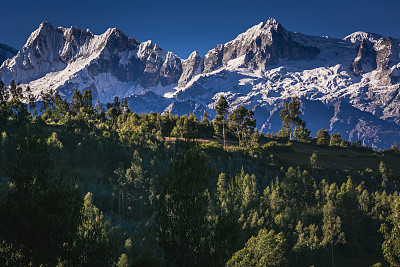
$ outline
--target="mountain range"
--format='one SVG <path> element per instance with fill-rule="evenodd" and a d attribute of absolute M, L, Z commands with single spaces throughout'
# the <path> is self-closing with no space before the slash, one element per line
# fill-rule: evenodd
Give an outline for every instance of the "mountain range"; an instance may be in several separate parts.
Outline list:
<path fill-rule="evenodd" d="M 141 42 L 126 35 L 115 27 L 100 35 L 94 35 L 90 31 L 77 28 L 56 28 L 44 21 L 31 35 L 21 50 L 8 52 L 0 44 L 0 63 L 3 53 L 7 58 L 0 67 L 0 78 L 6 85 L 13 79 L 25 86 L 29 85 L 39 101 L 40 91 L 56 90 L 64 97 L 70 98 L 74 89 L 92 89 L 94 98 L 104 103 L 109 102 L 116 96 L 127 99 L 131 109 L 136 112 L 165 111 L 180 115 L 191 112 L 201 118 L 204 111 L 208 111 L 212 118 L 215 114 L 214 108 L 221 94 L 225 95 L 232 110 L 242 105 L 254 111 L 258 129 L 263 132 L 277 132 L 281 125 L 279 114 L 284 102 L 297 95 L 302 102 L 303 117 L 313 134 L 321 128 L 341 133 L 343 139 L 350 141 L 361 140 L 363 144 L 377 148 L 385 148 L 400 140 L 400 39 L 364 32 L 356 32 L 342 39 L 314 36 L 288 31 L 276 19 L 270 18 L 239 35 L 232 41 L 218 45 L 203 57 L 195 51 L 186 59 L 182 59 L 151 41 Z"/>

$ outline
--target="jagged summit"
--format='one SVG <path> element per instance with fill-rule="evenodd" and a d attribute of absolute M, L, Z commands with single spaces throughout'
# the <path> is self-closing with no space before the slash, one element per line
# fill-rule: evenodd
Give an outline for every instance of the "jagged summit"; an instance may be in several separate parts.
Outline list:
<path fill-rule="evenodd" d="M 188 60 L 200 57 L 199 53 L 196 49 L 196 51 L 193 51 L 189 56 L 187 60 Z"/>
<path fill-rule="evenodd" d="M 74 88 L 82 90 L 91 88 L 100 99 L 112 98 L 116 93 L 106 87 L 117 88 L 119 82 L 130 83 L 129 87 L 124 84 L 118 94 L 129 95 L 139 88 L 146 88 L 155 86 L 160 83 L 163 87 L 178 82 L 182 70 L 179 58 L 150 41 L 141 43 L 135 39 L 129 37 L 117 28 L 111 28 L 101 35 L 93 35 L 89 30 L 82 30 L 76 27 L 64 28 L 56 28 L 47 22 L 43 22 L 31 35 L 19 54 L 5 67 L 0 70 L 0 75 L 6 84 L 12 79 L 24 83 L 30 83 L 32 90 L 57 90 L 67 96 L 71 95 Z"/>
<path fill-rule="evenodd" d="M 365 32 L 361 31 L 357 31 L 345 37 L 344 40 L 347 40 L 353 43 L 358 43 L 364 40 L 368 40 L 373 42 L 377 41 L 382 38 L 383 38 L 381 35 L 373 33 Z"/>
<path fill-rule="evenodd" d="M 297 60 L 309 60 L 317 57 L 319 53 L 319 49 L 311 45 L 305 45 L 296 41 L 286 29 L 273 18 L 269 18 L 267 22 L 262 22 L 252 27 L 245 32 L 239 35 L 233 40 L 223 45 L 219 45 L 215 48 L 207 53 L 204 60 L 204 68 L 205 72 L 211 72 L 223 66 L 228 66 L 230 61 L 235 60 L 233 66 L 242 66 L 254 69 L 265 69 L 269 66 L 276 64 L 280 59 Z"/>

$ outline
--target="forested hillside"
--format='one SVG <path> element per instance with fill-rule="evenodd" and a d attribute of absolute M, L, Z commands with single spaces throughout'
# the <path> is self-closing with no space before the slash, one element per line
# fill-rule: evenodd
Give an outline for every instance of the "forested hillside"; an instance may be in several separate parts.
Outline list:
<path fill-rule="evenodd" d="M 400 266 L 400 199 L 399 194 L 400 152 L 396 143 L 384 152 L 361 146 L 361 142 L 349 143 L 342 140 L 340 133 L 330 133 L 322 128 L 313 138 L 301 116 L 299 99 L 294 98 L 281 109 L 282 130 L 262 136 L 255 128 L 254 112 L 241 106 L 228 115 L 229 103 L 221 96 L 216 109 L 216 118 L 210 121 L 206 112 L 200 119 L 192 114 L 179 117 L 168 113 L 137 114 L 130 111 L 125 100 L 116 99 L 106 105 L 92 103 L 92 91 L 75 91 L 70 102 L 53 92 L 42 94 L 42 102 L 36 102 L 30 91 L 11 82 L 7 87 L 0 83 L 0 266 L 260 266 Z"/>

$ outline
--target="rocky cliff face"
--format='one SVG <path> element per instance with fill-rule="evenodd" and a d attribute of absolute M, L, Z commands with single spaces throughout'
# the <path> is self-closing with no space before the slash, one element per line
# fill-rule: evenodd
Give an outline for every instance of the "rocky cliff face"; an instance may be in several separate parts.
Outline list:
<path fill-rule="evenodd" d="M 251 28 L 244 33 L 239 35 L 237 38 L 223 45 L 219 45 L 215 48 L 207 53 L 204 59 L 204 72 L 207 73 L 227 65 L 228 62 L 235 59 L 241 59 L 237 64 L 254 70 L 261 69 L 265 69 L 269 66 L 277 64 L 280 59 L 293 60 L 308 60 L 315 59 L 319 53 L 319 49 L 314 46 L 308 46 L 301 44 L 292 38 L 292 34 L 284 29 L 282 25 L 278 23 L 275 19 L 270 18 L 267 22 L 259 24 Z"/>
<path fill-rule="evenodd" d="M 377 57 L 375 49 L 373 47 L 373 43 L 368 40 L 364 39 L 362 39 L 358 47 L 358 52 L 357 56 L 354 60 L 352 66 L 351 66 L 354 73 L 358 75 L 364 74 L 373 70 L 377 67 L 376 61 L 376 57 Z"/>
<path fill-rule="evenodd" d="M 14 48 L 4 44 L 0 44 L 0 67 L 4 61 L 15 56 L 18 52 L 18 50 Z"/>
<path fill-rule="evenodd" d="M 0 68 L 0 78 L 7 84 L 12 79 L 30 86 L 35 94 L 52 89 L 69 98 L 76 87 L 80 90 L 92 89 L 95 98 L 105 102 L 111 101 L 114 96 L 127 97 L 132 110 L 140 112 L 167 111 L 181 115 L 191 111 L 200 117 L 206 109 L 212 117 L 219 95 L 224 94 L 229 101 L 231 110 L 243 105 L 254 110 L 258 128 L 263 132 L 276 131 L 280 128 L 279 109 L 291 96 L 297 96 L 302 100 L 305 119 L 313 134 L 322 127 L 338 132 L 350 141 L 361 140 L 366 144 L 378 147 L 390 146 L 393 141 L 400 142 L 400 40 L 371 33 L 357 32 L 341 39 L 305 35 L 288 31 L 274 19 L 270 19 L 251 28 L 228 43 L 218 45 L 202 58 L 197 52 L 193 52 L 188 59 L 181 59 L 150 41 L 142 42 L 127 36 L 117 29 L 110 29 L 100 35 L 94 35 L 89 31 L 76 28 L 56 28 L 45 22 L 30 36 L 25 45 L 16 56 L 5 61 Z"/>

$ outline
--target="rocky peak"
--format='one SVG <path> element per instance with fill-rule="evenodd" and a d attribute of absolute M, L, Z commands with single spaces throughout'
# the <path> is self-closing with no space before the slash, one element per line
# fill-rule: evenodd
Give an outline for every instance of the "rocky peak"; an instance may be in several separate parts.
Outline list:
<path fill-rule="evenodd" d="M 271 17 L 269 17 L 269 18 L 265 24 L 268 25 L 273 26 L 275 29 L 276 31 L 278 27 L 282 25 L 275 19 Z"/>
<path fill-rule="evenodd" d="M 24 47 L 27 47 L 31 45 L 35 42 L 37 42 L 46 38 L 46 36 L 50 34 L 54 34 L 54 32 L 58 32 L 58 34 L 62 34 L 62 30 L 60 29 L 55 29 L 49 22 L 45 21 L 39 25 L 39 26 L 30 36 L 27 41 Z"/>
<path fill-rule="evenodd" d="M 365 32 L 361 31 L 357 31 L 345 37 L 344 40 L 349 41 L 353 43 L 359 43 L 363 41 L 363 40 L 367 40 L 371 42 L 375 42 L 382 38 L 382 36 L 374 33 Z"/>
<path fill-rule="evenodd" d="M 189 56 L 187 60 L 193 60 L 199 58 L 200 58 L 200 56 L 198 52 L 199 51 L 193 51 Z"/>
<path fill-rule="evenodd" d="M 267 22 L 262 22 L 254 26 L 245 32 L 239 35 L 233 40 L 223 45 L 220 45 L 207 53 L 204 60 L 204 72 L 210 72 L 226 65 L 230 61 L 234 59 L 238 59 L 235 63 L 236 66 L 244 66 L 254 70 L 257 69 L 263 69 L 277 63 L 279 59 L 298 60 L 309 60 L 317 57 L 319 53 L 319 48 L 304 45 L 299 43 L 291 37 L 291 33 L 285 30 L 282 25 L 278 23 L 275 19 L 269 18 Z"/>
<path fill-rule="evenodd" d="M 93 34 L 88 30 L 83 30 L 74 26 L 73 26 L 69 28 L 68 29 L 59 27 L 58 29 L 59 29 L 63 30 L 64 34 L 65 41 L 68 42 L 69 42 L 75 46 L 79 46 L 86 42 L 88 38 L 93 38 Z"/>
<path fill-rule="evenodd" d="M 105 47 L 106 47 L 113 52 L 121 52 L 126 50 L 130 50 L 137 49 L 140 44 L 140 42 L 133 38 L 128 37 L 127 35 L 120 30 L 116 28 L 110 28 L 102 35 L 106 42 Z"/>
<path fill-rule="evenodd" d="M 194 51 L 195 52 L 192 52 L 188 58 L 188 59 L 182 61 L 182 74 L 178 82 L 178 86 L 181 87 L 185 86 L 194 76 L 201 73 L 201 66 L 202 60 L 198 52 Z"/>
<path fill-rule="evenodd" d="M 374 46 L 372 42 L 367 38 L 363 39 L 362 38 L 358 47 L 358 51 L 357 56 L 354 60 L 351 67 L 352 70 L 355 74 L 360 75 L 371 71 L 375 69 L 376 69 L 376 51 L 374 50 Z"/>

